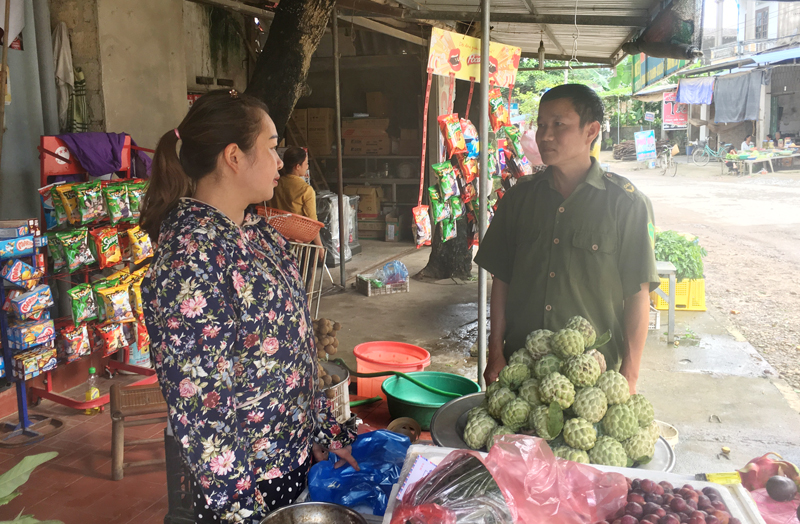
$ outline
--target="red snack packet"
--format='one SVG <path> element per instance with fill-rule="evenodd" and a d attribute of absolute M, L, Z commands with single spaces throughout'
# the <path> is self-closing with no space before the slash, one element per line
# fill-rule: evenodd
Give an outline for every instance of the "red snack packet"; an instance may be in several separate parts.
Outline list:
<path fill-rule="evenodd" d="M 471 183 L 479 175 L 479 168 L 477 160 L 460 154 L 457 158 L 460 172 L 466 183 Z"/>
<path fill-rule="evenodd" d="M 126 341 L 122 327 L 122 325 L 118 323 L 112 323 L 96 327 L 96 332 L 99 336 L 102 342 L 104 353 L 104 357 L 110 356 L 126 346 Z"/>
<path fill-rule="evenodd" d="M 457 114 L 438 116 L 438 121 L 445 143 L 447 149 L 448 157 L 449 158 L 456 154 L 463 154 L 467 153 L 466 145 L 460 122 Z"/>
<path fill-rule="evenodd" d="M 118 233 L 116 227 L 103 227 L 90 231 L 90 235 L 95 247 L 96 257 L 101 268 L 111 267 L 118 264 L 122 261 L 122 257 L 118 237 Z"/>
<path fill-rule="evenodd" d="M 414 226 L 413 231 L 417 249 L 424 245 L 430 245 L 432 237 L 432 229 L 429 211 L 429 206 L 421 205 L 413 208 Z"/>
<path fill-rule="evenodd" d="M 493 130 L 496 132 L 501 128 L 506 126 L 510 126 L 510 116 L 501 92 L 499 88 L 490 89 L 489 95 L 490 117 L 490 122 Z"/>

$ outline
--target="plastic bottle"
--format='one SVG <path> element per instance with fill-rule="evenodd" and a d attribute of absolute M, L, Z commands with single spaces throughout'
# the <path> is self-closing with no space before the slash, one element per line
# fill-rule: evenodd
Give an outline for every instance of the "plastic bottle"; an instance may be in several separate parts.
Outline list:
<path fill-rule="evenodd" d="M 89 378 L 87 382 L 87 389 L 85 395 L 85 400 L 88 402 L 96 399 L 100 397 L 100 392 L 98 386 L 98 379 L 95 367 L 89 367 Z M 95 408 L 90 408 L 85 410 L 85 415 L 94 415 L 100 412 L 99 406 Z"/>

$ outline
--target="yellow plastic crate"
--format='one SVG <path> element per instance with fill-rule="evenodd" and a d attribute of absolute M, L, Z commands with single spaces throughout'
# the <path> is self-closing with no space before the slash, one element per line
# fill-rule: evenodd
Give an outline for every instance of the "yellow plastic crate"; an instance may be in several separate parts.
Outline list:
<path fill-rule="evenodd" d="M 695 280 L 685 280 L 676 284 L 675 305 L 675 310 L 694 311 L 706 311 L 705 294 L 705 283 L 704 279 L 699 279 Z M 655 293 L 655 307 L 659 310 L 665 311 L 668 310 L 668 302 L 659 295 Z M 669 295 L 669 278 L 660 278 L 661 283 L 659 287 L 665 294 Z"/>

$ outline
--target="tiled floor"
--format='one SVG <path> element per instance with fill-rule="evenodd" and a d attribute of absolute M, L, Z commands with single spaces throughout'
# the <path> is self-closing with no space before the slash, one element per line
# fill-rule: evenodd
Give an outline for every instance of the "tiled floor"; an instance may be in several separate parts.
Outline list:
<path fill-rule="evenodd" d="M 56 519 L 68 524 L 116 524 L 135 523 L 139 524 L 162 523 L 168 510 L 165 468 L 164 464 L 127 469 L 122 481 L 112 481 L 110 456 L 111 422 L 108 409 L 98 415 L 88 416 L 45 400 L 39 407 L 31 408 L 30 412 L 60 418 L 66 427 L 55 436 L 32 446 L 13 448 L 0 448 L 0 473 L 7 471 L 24 456 L 55 450 L 60 454 L 54 459 L 38 467 L 20 490 L 21 495 L 5 506 L 0 506 L 0 520 L 11 519 L 22 511 L 41 520 Z M 392 421 L 385 401 L 352 409 L 364 422 L 360 427 L 361 433 L 386 427 Z M 125 461 L 149 460 L 164 457 L 163 442 L 125 448 Z M 158 438 L 163 435 L 164 423 L 127 428 L 126 439 Z M 423 433 L 420 440 L 430 440 L 430 434 Z M 73 391 L 73 396 L 78 397 L 83 391 Z M 115 380 L 127 380 L 123 377 Z"/>

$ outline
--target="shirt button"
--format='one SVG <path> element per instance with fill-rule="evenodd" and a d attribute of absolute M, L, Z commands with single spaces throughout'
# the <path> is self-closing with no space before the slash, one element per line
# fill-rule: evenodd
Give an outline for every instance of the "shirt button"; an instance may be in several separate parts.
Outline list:
<path fill-rule="evenodd" d="M 554 272 L 550 272 L 549 276 L 551 277 L 549 278 L 553 278 L 555 277 L 555 273 Z"/>
<path fill-rule="evenodd" d="M 548 310 L 548 312 L 552 310 L 552 306 L 547 304 L 545 308 L 547 312 Z"/>
<path fill-rule="evenodd" d="M 597 251 L 599 248 L 597 244 L 595 244 L 592 246 L 592 250 Z"/>
<path fill-rule="evenodd" d="M 563 206 L 561 207 L 557 210 L 561 213 L 562 213 L 566 210 L 565 209 Z"/>
<path fill-rule="evenodd" d="M 559 244 L 559 239 L 557 238 L 555 239 L 554 240 L 554 244 Z"/>

